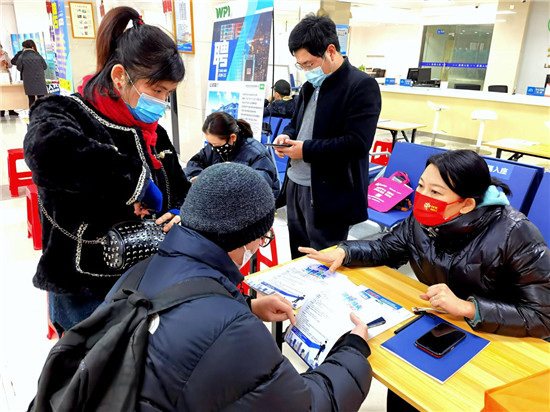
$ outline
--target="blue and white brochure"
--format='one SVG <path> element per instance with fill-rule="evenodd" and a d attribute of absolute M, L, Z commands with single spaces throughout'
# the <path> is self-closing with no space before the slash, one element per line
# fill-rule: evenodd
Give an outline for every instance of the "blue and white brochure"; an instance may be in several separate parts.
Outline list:
<path fill-rule="evenodd" d="M 307 297 L 296 317 L 296 326 L 290 326 L 285 335 L 285 340 L 310 368 L 315 368 L 323 362 L 334 345 L 342 335 L 354 328 L 350 318 L 350 313 L 353 312 L 366 323 L 370 322 L 380 317 L 385 319 L 387 323 L 368 329 L 368 340 L 414 315 L 411 312 L 364 286 L 357 286 L 349 282 L 335 282 L 330 287 L 322 289 Z"/>
<path fill-rule="evenodd" d="M 349 286 L 354 284 L 348 280 L 347 276 L 337 272 L 331 273 L 325 265 L 321 264 L 317 261 L 309 258 L 304 258 L 254 276 L 250 276 L 245 279 L 245 283 L 253 289 L 264 294 L 269 295 L 275 293 L 279 294 L 292 303 L 294 309 L 301 307 L 307 295 L 315 292 L 326 287 L 330 284 L 338 284 L 343 282 Z"/>

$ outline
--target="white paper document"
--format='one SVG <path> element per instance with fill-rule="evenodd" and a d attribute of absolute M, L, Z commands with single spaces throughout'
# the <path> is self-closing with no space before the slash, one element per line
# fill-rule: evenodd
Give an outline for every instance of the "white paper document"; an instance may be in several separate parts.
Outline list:
<path fill-rule="evenodd" d="M 369 329 L 368 334 L 369 339 L 413 316 L 411 312 L 364 286 L 350 286 L 342 283 L 332 285 L 308 296 L 305 301 L 296 318 L 297 326 L 290 326 L 285 335 L 285 340 L 294 350 L 311 368 L 315 368 L 322 363 L 338 339 L 345 333 L 353 329 L 354 325 L 350 319 L 350 312 L 355 312 L 366 324 L 380 317 L 384 318 L 387 323 Z"/>
<path fill-rule="evenodd" d="M 279 294 L 292 303 L 294 309 L 301 307 L 307 295 L 314 293 L 318 290 L 326 288 L 330 283 L 331 287 L 353 287 L 354 285 L 346 276 L 338 272 L 330 273 L 327 266 L 321 264 L 317 261 L 309 258 L 305 258 L 255 276 L 251 276 L 245 279 L 245 283 L 252 288 L 267 295 L 275 293 Z"/>

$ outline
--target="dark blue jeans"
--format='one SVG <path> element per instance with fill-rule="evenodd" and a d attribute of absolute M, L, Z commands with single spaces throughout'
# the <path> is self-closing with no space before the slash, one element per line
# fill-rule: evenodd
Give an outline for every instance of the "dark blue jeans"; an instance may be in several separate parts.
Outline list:
<path fill-rule="evenodd" d="M 49 296 L 49 307 L 50 319 L 57 331 L 60 338 L 64 331 L 68 330 L 78 323 L 91 315 L 94 311 L 104 300 L 93 297 L 86 297 L 78 295 L 67 295 L 48 292 Z"/>

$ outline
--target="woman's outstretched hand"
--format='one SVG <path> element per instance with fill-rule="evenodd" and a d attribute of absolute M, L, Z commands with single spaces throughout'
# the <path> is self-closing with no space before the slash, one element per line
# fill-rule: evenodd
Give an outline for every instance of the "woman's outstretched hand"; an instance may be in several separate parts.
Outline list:
<path fill-rule="evenodd" d="M 320 252 L 315 249 L 307 247 L 299 247 L 298 250 L 303 253 L 307 254 L 307 257 L 323 262 L 330 266 L 329 269 L 330 272 L 335 272 L 342 264 L 346 256 L 344 249 L 338 248 L 325 252 Z"/>

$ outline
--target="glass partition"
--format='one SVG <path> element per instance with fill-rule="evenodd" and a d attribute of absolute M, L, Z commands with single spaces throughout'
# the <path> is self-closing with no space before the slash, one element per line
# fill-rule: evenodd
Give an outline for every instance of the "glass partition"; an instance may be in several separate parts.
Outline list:
<path fill-rule="evenodd" d="M 477 90 L 483 89 L 493 30 L 493 25 L 436 25 L 424 26 L 420 63 L 419 67 L 432 67 L 431 78 L 449 82 L 449 88 L 465 88 Z"/>

